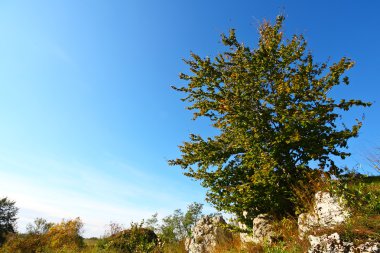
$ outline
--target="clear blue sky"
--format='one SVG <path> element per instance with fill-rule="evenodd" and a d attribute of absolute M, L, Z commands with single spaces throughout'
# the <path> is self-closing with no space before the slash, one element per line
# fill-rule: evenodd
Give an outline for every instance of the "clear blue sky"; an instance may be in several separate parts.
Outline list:
<path fill-rule="evenodd" d="M 211 130 L 205 121 L 193 122 L 180 99 L 181 95 L 170 89 L 170 85 L 180 85 L 178 73 L 187 71 L 187 66 L 180 60 L 193 51 L 203 56 L 211 56 L 223 50 L 220 40 L 220 34 L 236 27 L 238 38 L 253 46 L 257 41 L 257 25 L 264 19 L 273 20 L 278 13 L 286 13 L 285 33 L 289 36 L 295 33 L 304 34 L 314 55 L 322 61 L 330 57 L 332 62 L 345 55 L 356 61 L 356 67 L 349 72 L 351 84 L 333 91 L 335 97 L 358 98 L 376 103 L 369 109 L 352 111 L 347 117 L 349 122 L 365 113 L 365 120 L 360 137 L 350 142 L 351 159 L 341 163 L 350 166 L 361 164 L 363 171 L 367 170 L 366 157 L 379 146 L 380 106 L 380 40 L 378 12 L 380 5 L 377 1 L 236 1 L 136 1 L 0 1 L 0 196 L 7 196 L 15 201 L 20 208 L 19 229 L 24 231 L 25 225 L 36 217 L 43 217 L 53 221 L 80 216 L 86 224 L 85 236 L 101 235 L 105 224 L 112 220 L 125 224 L 145 218 L 157 211 L 163 217 L 177 208 L 185 209 L 191 201 L 204 202 L 205 192 L 198 184 L 183 176 L 181 169 L 167 166 L 167 160 L 179 156 L 177 145 L 186 140 L 190 132 L 209 134 Z"/>

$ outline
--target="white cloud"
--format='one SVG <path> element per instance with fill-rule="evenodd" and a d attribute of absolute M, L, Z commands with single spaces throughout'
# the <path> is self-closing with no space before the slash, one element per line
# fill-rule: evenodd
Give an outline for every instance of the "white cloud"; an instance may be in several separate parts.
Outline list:
<path fill-rule="evenodd" d="M 108 169 L 96 168 L 75 162 L 60 161 L 56 159 L 33 155 L 19 154 L 12 154 L 5 152 L 0 152 L 0 176 L 1 180 L 0 192 L 15 201 L 20 210 L 19 221 L 19 230 L 23 231 L 27 223 L 32 222 L 35 217 L 42 217 L 55 222 L 65 218 L 81 217 L 85 224 L 85 236 L 98 236 L 103 234 L 105 224 L 113 221 L 128 224 L 132 221 L 139 221 L 144 218 L 150 217 L 156 210 L 165 215 L 173 211 L 162 207 L 167 203 L 179 203 L 178 193 L 170 192 L 160 185 L 152 185 L 153 176 L 140 170 L 128 166 L 120 162 L 114 161 L 107 163 Z M 151 206 L 159 202 L 161 206 Z"/>

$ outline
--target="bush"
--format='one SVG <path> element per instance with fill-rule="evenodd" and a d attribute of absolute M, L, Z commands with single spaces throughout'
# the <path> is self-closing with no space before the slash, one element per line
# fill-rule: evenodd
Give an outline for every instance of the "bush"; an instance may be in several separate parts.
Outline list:
<path fill-rule="evenodd" d="M 60 223 L 53 225 L 45 235 L 47 243 L 47 247 L 55 252 L 70 251 L 79 251 L 79 249 L 83 248 L 84 244 L 83 238 L 80 236 L 83 224 L 79 217 L 75 219 L 66 221 L 64 220 Z"/>
<path fill-rule="evenodd" d="M 142 253 L 153 252 L 158 244 L 158 238 L 156 234 L 151 230 L 146 228 L 142 228 L 142 224 L 131 223 L 131 228 L 117 233 L 110 236 L 99 241 L 98 248 L 106 251 L 110 250 L 114 250 L 115 252 L 132 253 Z"/>
<path fill-rule="evenodd" d="M 33 253 L 46 252 L 46 250 L 45 246 L 46 242 L 45 238 L 41 235 L 37 234 L 28 234 L 24 235 L 20 234 L 13 234 L 9 236 L 8 236 L 6 241 L 2 248 L 0 250 L 1 253 Z"/>

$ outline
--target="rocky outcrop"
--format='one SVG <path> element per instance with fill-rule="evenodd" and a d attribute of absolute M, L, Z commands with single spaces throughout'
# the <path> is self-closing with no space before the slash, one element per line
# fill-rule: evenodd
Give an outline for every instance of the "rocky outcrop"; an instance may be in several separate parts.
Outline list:
<path fill-rule="evenodd" d="M 380 242 L 367 242 L 358 246 L 354 246 L 353 242 L 346 242 L 341 239 L 338 233 L 334 233 L 330 235 L 324 234 L 326 235 L 316 236 L 310 235 L 309 237 L 310 247 L 307 253 L 380 253 Z"/>
<path fill-rule="evenodd" d="M 305 237 L 306 234 L 311 234 L 311 232 L 323 229 L 331 229 L 335 226 L 344 223 L 350 215 L 348 211 L 340 199 L 331 195 L 329 192 L 317 192 L 315 195 L 315 202 L 312 212 L 301 214 L 298 219 L 299 233 L 301 238 Z M 308 253 L 380 253 L 380 242 L 375 242 L 369 241 L 358 246 L 356 246 L 351 242 L 342 240 L 338 233 L 331 234 L 318 235 L 308 235 L 310 246 Z"/>
<path fill-rule="evenodd" d="M 319 228 L 328 228 L 342 223 L 349 217 L 349 213 L 343 204 L 341 200 L 336 197 L 332 196 L 329 192 L 317 192 L 315 195 L 315 202 L 313 211 L 310 213 L 304 213 L 300 215 L 298 219 L 299 233 L 302 238 L 305 234 L 314 229 Z"/>
<path fill-rule="evenodd" d="M 272 223 L 274 218 L 267 214 L 261 214 L 257 216 L 257 217 L 253 219 L 252 228 L 252 232 L 251 234 L 245 233 L 240 233 L 240 238 L 243 243 L 248 243 L 246 242 L 255 243 L 261 243 L 265 242 L 270 243 L 274 242 L 277 238 L 275 232 L 274 232 Z M 240 228 L 245 229 L 247 228 L 244 224 L 240 224 Z"/>
<path fill-rule="evenodd" d="M 240 237 L 240 241 L 244 244 L 249 243 L 253 243 L 253 237 L 252 233 L 241 232 L 239 235 Z M 238 226 L 239 226 L 240 229 L 244 230 L 248 230 L 248 227 L 244 224 L 239 222 Z"/>
<path fill-rule="evenodd" d="M 186 249 L 189 253 L 211 253 L 219 243 L 224 242 L 232 238 L 232 234 L 228 230 L 223 227 L 226 223 L 222 216 L 205 216 L 198 221 L 192 230 L 192 234 L 191 238 L 186 239 L 185 245 Z"/>
<path fill-rule="evenodd" d="M 259 214 L 253 221 L 253 229 L 252 227 L 253 235 L 253 242 L 255 243 L 259 243 L 266 242 L 270 243 L 274 242 L 275 234 L 273 230 L 273 224 L 272 226 L 273 219 L 270 215 L 266 214 Z"/>
<path fill-rule="evenodd" d="M 239 234 L 240 238 L 240 239 L 243 244 L 248 243 L 253 243 L 253 237 L 251 233 L 242 232 Z M 248 227 L 243 223 L 239 222 L 238 225 L 239 228 L 244 231 L 249 231 Z M 246 219 L 247 218 L 248 212 L 244 210 L 243 215 Z"/>

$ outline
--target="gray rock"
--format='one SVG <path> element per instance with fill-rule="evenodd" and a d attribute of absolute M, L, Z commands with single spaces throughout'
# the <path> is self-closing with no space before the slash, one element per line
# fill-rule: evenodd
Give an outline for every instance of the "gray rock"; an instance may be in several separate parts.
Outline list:
<path fill-rule="evenodd" d="M 349 216 L 349 212 L 344 206 L 342 200 L 338 198 L 333 196 L 327 192 L 317 192 L 315 195 L 315 202 L 313 210 L 311 213 L 305 213 L 300 215 L 298 219 L 299 233 L 300 237 L 304 237 L 305 234 L 317 227 L 322 228 L 326 228 L 331 227 L 335 225 L 341 224 L 346 221 Z"/>
<path fill-rule="evenodd" d="M 360 245 L 356 248 L 357 250 L 357 252 L 366 253 L 380 253 L 380 242 L 367 242 L 365 243 Z"/>
<path fill-rule="evenodd" d="M 317 192 L 315 196 L 315 206 L 314 211 L 317 215 L 319 219 L 318 221 L 321 226 L 329 227 L 334 225 L 343 223 L 349 216 L 349 212 L 347 210 L 344 206 L 342 200 L 332 196 L 329 192 Z"/>
<path fill-rule="evenodd" d="M 354 253 L 353 248 L 353 244 L 351 243 L 347 243 L 340 240 L 340 237 L 338 233 L 334 233 L 330 235 L 326 235 L 317 236 L 309 235 L 310 249 L 309 247 L 308 253 Z"/>
<path fill-rule="evenodd" d="M 261 243 L 265 241 L 269 243 L 272 243 L 274 238 L 275 238 L 275 234 L 273 230 L 273 224 L 272 226 L 273 219 L 270 215 L 266 214 L 259 214 L 253 221 L 253 229 L 252 227 L 253 235 L 253 242 L 256 243 Z"/>
<path fill-rule="evenodd" d="M 185 246 L 186 250 L 190 253 L 212 253 L 218 243 L 224 242 L 232 238 L 232 234 L 224 228 L 222 226 L 226 223 L 222 216 L 205 216 L 198 221 L 192 230 L 192 234 L 191 238 L 187 238 L 185 242 Z"/>
<path fill-rule="evenodd" d="M 239 235 L 240 237 L 240 241 L 245 244 L 246 243 L 253 243 L 253 237 L 252 233 L 243 233 L 242 231 Z M 247 230 L 247 226 L 244 224 L 239 222 L 239 224 L 238 224 L 240 229 Z"/>
<path fill-rule="evenodd" d="M 275 240 L 276 236 L 275 232 L 273 230 L 273 224 L 272 226 L 273 219 L 270 215 L 266 214 L 261 214 L 259 215 L 253 219 L 253 223 L 252 232 L 251 234 L 245 233 L 240 233 L 240 238 L 243 243 L 262 243 L 264 242 L 271 243 Z M 244 224 L 239 224 L 240 228 L 244 229 L 248 229 L 247 228 Z"/>
<path fill-rule="evenodd" d="M 330 235 L 324 234 L 326 235 L 317 236 L 309 235 L 310 249 L 309 247 L 308 253 L 380 253 L 380 242 L 367 242 L 355 247 L 352 242 L 346 242 L 341 239 L 338 233 L 334 233 Z"/>

